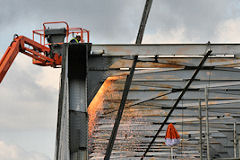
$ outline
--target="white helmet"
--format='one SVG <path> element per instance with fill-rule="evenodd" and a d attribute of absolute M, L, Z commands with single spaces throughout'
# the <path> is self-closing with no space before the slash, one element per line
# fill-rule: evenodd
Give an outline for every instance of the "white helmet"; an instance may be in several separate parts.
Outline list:
<path fill-rule="evenodd" d="M 80 32 L 79 34 L 78 32 L 76 35 L 77 38 L 77 36 L 81 36 Z"/>

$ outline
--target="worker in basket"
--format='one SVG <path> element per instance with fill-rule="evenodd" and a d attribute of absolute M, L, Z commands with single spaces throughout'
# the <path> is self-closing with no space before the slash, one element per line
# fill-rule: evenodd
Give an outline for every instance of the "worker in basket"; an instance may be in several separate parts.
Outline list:
<path fill-rule="evenodd" d="M 71 39 L 70 43 L 81 43 L 81 37 L 80 33 L 77 33 L 75 37 L 72 39 Z"/>

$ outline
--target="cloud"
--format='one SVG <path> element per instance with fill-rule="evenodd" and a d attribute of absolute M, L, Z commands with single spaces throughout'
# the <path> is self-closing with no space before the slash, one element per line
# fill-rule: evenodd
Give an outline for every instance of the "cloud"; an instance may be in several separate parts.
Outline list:
<path fill-rule="evenodd" d="M 184 26 L 179 28 L 175 28 L 168 30 L 170 31 L 164 32 L 160 30 L 159 30 L 154 34 L 146 34 L 143 39 L 143 43 L 157 44 L 162 43 L 176 43 L 189 42 L 186 37 L 185 32 Z"/>
<path fill-rule="evenodd" d="M 169 1 L 161 0 L 153 1 L 152 9 L 149 17 L 148 24 L 146 29 L 146 33 L 154 34 L 160 30 L 163 32 L 168 32 L 173 29 L 184 27 L 185 31 L 185 35 L 188 40 L 193 41 L 199 42 L 199 41 L 203 42 L 207 42 L 209 40 L 215 39 L 214 34 L 216 28 L 219 24 L 233 16 L 236 16 L 236 13 L 239 13 L 239 7 L 233 7 L 235 6 L 239 6 L 239 2 L 235 0 L 203 0 L 199 1 L 185 0 L 173 0 Z M 238 5 L 234 4 L 238 2 Z"/>
<path fill-rule="evenodd" d="M 8 144 L 4 143 L 6 142 L 0 141 L 0 159 L 3 160 L 50 160 L 50 158 L 43 154 L 35 152 L 32 152 L 26 151 L 20 147 L 15 145 Z"/>
<path fill-rule="evenodd" d="M 55 21 L 64 20 L 68 22 L 71 27 L 83 27 L 91 31 L 91 42 L 100 43 L 129 43 L 133 37 L 135 37 L 137 33 L 137 29 L 140 22 L 139 20 L 142 14 L 142 9 L 144 5 L 144 0 L 135 0 L 131 1 L 127 0 L 115 1 L 103 0 L 99 1 L 95 0 L 82 1 L 76 0 L 72 0 L 71 2 L 64 0 L 53 1 L 46 0 L 38 1 L 34 0 L 30 1 L 26 0 L 22 0 L 20 4 L 18 0 L 14 0 L 10 2 L 4 2 L 1 7 L 4 8 L 4 11 L 0 11 L 4 16 L 2 16 L 0 24 L 1 30 L 7 31 L 7 33 L 0 32 L 0 37 L 4 37 L 3 35 L 8 35 L 10 36 L 5 36 L 6 38 L 13 35 L 14 32 L 19 32 L 25 35 L 28 30 L 29 37 L 32 29 L 42 29 L 42 23 L 46 21 Z M 19 8 L 33 8 L 34 6 L 34 11 L 31 9 L 18 9 Z M 38 4 L 36 7 L 36 3 Z M 16 13 L 16 9 L 18 10 Z"/>
<path fill-rule="evenodd" d="M 32 128 L 41 129 L 47 129 L 56 127 L 56 122 L 58 95 L 58 91 L 57 87 L 59 83 L 55 84 L 55 86 L 52 86 L 53 80 L 59 78 L 56 74 L 51 77 L 45 77 L 45 70 L 38 66 L 32 65 L 31 58 L 24 55 L 18 55 L 15 61 L 5 77 L 3 81 L 0 86 L 0 95 L 1 99 L 0 104 L 0 124 L 1 128 L 10 129 L 34 129 Z"/>
<path fill-rule="evenodd" d="M 37 75 L 36 82 L 39 85 L 45 89 L 50 89 L 57 90 L 59 89 L 60 81 L 60 77 L 61 79 L 60 75 L 61 69 L 46 67 L 42 68 L 42 69 L 41 73 Z"/>
<path fill-rule="evenodd" d="M 123 0 L 119 1 L 103 0 L 74 0 L 70 1 L 62 0 L 44 0 L 40 1 L 34 0 L 11 0 L 11 1 L 2 1 L 0 13 L 1 17 L 0 26 L 0 35 L 1 39 L 0 44 L 0 56 L 1 58 L 7 46 L 11 43 L 13 34 L 16 33 L 30 37 L 32 29 L 42 29 L 42 22 L 63 20 L 67 21 L 71 27 L 83 27 L 90 30 L 90 41 L 94 43 L 134 43 L 135 41 L 145 2 L 145 0 Z M 152 7 L 144 36 L 143 43 L 169 43 L 192 42 L 205 42 L 214 40 L 227 42 L 230 41 L 238 41 L 239 29 L 238 31 L 239 21 L 240 12 L 238 0 L 203 0 L 199 1 L 187 0 L 173 0 L 169 1 L 163 0 L 155 0 Z M 43 68 L 31 64 L 31 58 L 19 54 L 0 87 L 0 125 L 2 130 L 14 130 L 14 132 L 27 129 L 36 129 L 43 131 L 50 128 L 53 129 L 56 127 L 56 122 L 58 95 L 59 77 L 59 71 L 51 68 Z M 36 139 L 36 143 L 42 140 Z M 43 145 L 44 148 L 50 145 Z M 30 142 L 26 141 L 26 145 Z"/>
<path fill-rule="evenodd" d="M 239 35 L 240 37 L 240 32 L 239 28 L 240 24 L 240 18 L 236 18 L 232 19 L 229 19 L 220 24 L 219 25 L 216 30 L 215 32 L 216 36 L 216 41 L 221 42 L 238 42 L 238 44 L 240 40 Z"/>

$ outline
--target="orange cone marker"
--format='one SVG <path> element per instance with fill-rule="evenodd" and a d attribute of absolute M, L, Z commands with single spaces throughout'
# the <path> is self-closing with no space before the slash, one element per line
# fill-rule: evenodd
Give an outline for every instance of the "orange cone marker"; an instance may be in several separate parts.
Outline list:
<path fill-rule="evenodd" d="M 165 144 L 169 146 L 173 146 L 179 144 L 180 142 L 180 137 L 177 131 L 171 122 L 168 126 L 166 133 L 165 140 Z"/>

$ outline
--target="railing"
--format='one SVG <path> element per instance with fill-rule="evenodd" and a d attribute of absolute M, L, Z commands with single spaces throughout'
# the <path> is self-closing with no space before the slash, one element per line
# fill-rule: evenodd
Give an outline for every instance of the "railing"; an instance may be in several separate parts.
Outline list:
<path fill-rule="evenodd" d="M 91 31 L 81 28 L 70 28 L 67 22 L 63 21 L 58 21 L 54 22 L 47 22 L 43 23 L 43 29 L 41 30 L 34 30 L 32 31 L 33 35 L 33 37 L 32 37 L 35 42 L 35 36 L 38 35 L 39 37 L 39 43 L 46 46 L 48 45 L 55 44 L 57 43 L 46 43 L 46 39 L 45 30 L 47 29 L 46 25 L 55 24 L 65 24 L 66 26 L 66 42 L 58 43 L 56 44 L 61 44 L 70 42 L 68 40 L 70 34 L 72 34 L 74 38 L 74 35 L 80 33 L 81 37 L 81 43 L 85 43 L 84 39 L 86 36 L 86 43 L 89 43 L 90 36 L 89 33 Z"/>

